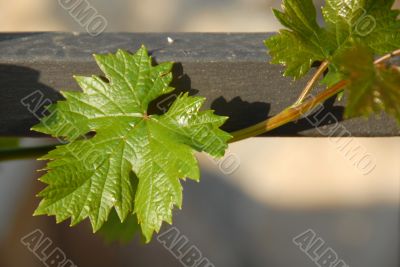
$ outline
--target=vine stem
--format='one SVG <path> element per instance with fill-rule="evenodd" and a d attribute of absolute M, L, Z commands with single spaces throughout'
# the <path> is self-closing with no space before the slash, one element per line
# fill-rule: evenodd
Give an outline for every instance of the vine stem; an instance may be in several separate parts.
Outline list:
<path fill-rule="evenodd" d="M 232 133 L 233 137 L 229 142 L 231 143 L 262 134 L 266 132 L 270 131 L 299 118 L 306 113 L 311 110 L 319 104 L 333 96 L 343 90 L 347 83 L 347 81 L 341 81 L 335 85 L 325 90 L 317 95 L 312 99 L 298 105 L 295 105 L 284 110 L 278 114 L 264 121 L 249 127 Z"/>
<path fill-rule="evenodd" d="M 392 58 L 396 56 L 400 56 L 400 49 L 394 51 L 393 52 L 386 55 L 376 60 L 375 60 L 374 64 L 379 64 L 391 59 Z"/>
<path fill-rule="evenodd" d="M 347 81 L 342 81 L 318 94 L 312 99 L 302 103 L 317 81 L 329 65 L 328 61 L 324 61 L 308 83 L 302 92 L 295 104 L 272 117 L 264 121 L 244 129 L 236 131 L 231 133 L 233 137 L 229 142 L 231 143 L 235 142 L 262 134 L 277 128 L 285 124 L 293 121 L 299 118 L 303 115 L 307 113 L 320 103 L 328 99 L 343 90 L 347 83 Z M 378 65 L 396 56 L 400 56 L 400 48 L 375 60 L 374 64 Z"/>
<path fill-rule="evenodd" d="M 301 93 L 299 97 L 294 104 L 294 106 L 300 105 L 311 91 L 314 86 L 319 79 L 327 69 L 329 65 L 329 62 L 327 61 L 323 61 L 311 79 L 310 79 L 305 87 Z"/>
<path fill-rule="evenodd" d="M 233 137 L 229 142 L 231 143 L 262 134 L 277 128 L 285 124 L 293 121 L 299 118 L 303 115 L 307 113 L 319 104 L 340 92 L 346 86 L 347 81 L 342 81 L 318 94 L 313 98 L 304 102 L 304 100 L 319 79 L 327 68 L 329 64 L 329 61 L 324 61 L 310 80 L 304 89 L 294 105 L 291 106 L 274 116 L 264 121 L 244 129 L 236 131 L 232 133 Z M 36 147 L 5 149 L 0 149 L 0 161 L 22 159 L 41 156 L 56 148 L 57 144 L 49 145 Z M 379 64 L 391 59 L 396 56 L 400 56 L 400 49 L 399 49 L 376 60 L 374 63 Z"/>

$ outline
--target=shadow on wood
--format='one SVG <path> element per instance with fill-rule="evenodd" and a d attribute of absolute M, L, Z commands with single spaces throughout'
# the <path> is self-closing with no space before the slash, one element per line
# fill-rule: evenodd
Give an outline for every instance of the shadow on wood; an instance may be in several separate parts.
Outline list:
<path fill-rule="evenodd" d="M 1 132 L 11 133 L 15 136 L 39 135 L 30 131 L 30 127 L 36 124 L 44 111 L 45 106 L 62 98 L 61 94 L 57 91 L 47 86 L 39 81 L 40 73 L 36 70 L 26 67 L 4 64 L 0 64 L 0 126 Z"/>

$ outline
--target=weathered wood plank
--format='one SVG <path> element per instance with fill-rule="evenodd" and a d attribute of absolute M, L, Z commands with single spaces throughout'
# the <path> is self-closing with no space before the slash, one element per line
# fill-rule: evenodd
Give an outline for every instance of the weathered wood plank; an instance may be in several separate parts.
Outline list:
<path fill-rule="evenodd" d="M 36 90 L 40 90 L 51 102 L 61 99 L 58 90 L 79 90 L 72 77 L 73 74 L 86 75 L 101 74 L 90 54 L 114 52 L 119 48 L 134 51 L 142 44 L 146 45 L 157 62 L 171 61 L 178 62 L 174 70 L 176 78 L 174 84 L 180 91 L 185 90 L 207 97 L 206 107 L 211 107 L 220 114 L 232 116 L 225 126 L 227 130 L 239 129 L 260 121 L 277 113 L 295 100 L 305 81 L 294 82 L 281 76 L 282 67 L 268 64 L 269 59 L 262 41 L 270 34 L 254 33 L 241 34 L 173 33 L 106 33 L 94 38 L 86 34 L 62 33 L 26 33 L 4 34 L 0 35 L 0 135 L 35 136 L 28 129 L 37 122 L 37 118 L 19 101 Z M 381 118 L 342 120 L 343 103 L 328 103 L 326 108 L 319 118 L 323 118 L 327 113 L 333 113 L 342 126 L 353 136 L 399 136 L 400 132 L 394 121 L 386 116 Z M 323 128 L 317 128 L 309 120 L 304 119 L 269 133 L 276 136 L 324 136 Z M 153 105 L 159 109 L 167 106 L 165 102 Z M 332 124 L 332 119 L 330 122 L 322 120 L 316 124 Z M 167 37 L 174 39 L 173 43 L 167 42 Z M 340 131 L 333 134 L 340 135 Z"/>

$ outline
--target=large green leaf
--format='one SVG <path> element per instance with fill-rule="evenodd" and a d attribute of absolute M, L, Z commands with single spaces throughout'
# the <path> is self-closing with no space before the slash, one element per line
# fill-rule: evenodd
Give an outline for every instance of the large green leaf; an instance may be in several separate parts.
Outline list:
<path fill-rule="evenodd" d="M 73 226 L 89 216 L 94 231 L 100 229 L 109 216 L 110 210 L 114 207 L 121 221 L 125 220 L 129 214 L 135 213 L 146 240 L 150 240 L 154 231 L 159 231 L 163 220 L 172 223 L 172 209 L 175 205 L 180 208 L 182 203 L 182 188 L 179 179 L 189 178 L 197 181 L 199 177 L 199 170 L 194 151 L 204 151 L 214 156 L 223 156 L 230 135 L 219 129 L 227 118 L 215 115 L 212 111 L 199 111 L 205 99 L 184 94 L 180 94 L 167 112 L 162 115 L 153 115 L 147 113 L 149 103 L 164 94 L 171 92 L 173 88 L 168 86 L 172 78 L 171 68 L 173 63 L 165 63 L 152 67 L 152 61 L 144 47 L 133 54 L 120 50 L 115 54 L 95 55 L 96 62 L 105 74 L 107 80 L 97 76 L 75 78 L 84 92 L 62 92 L 67 99 L 49 107 L 51 114 L 45 118 L 33 130 L 68 139 L 71 143 L 57 147 L 42 159 L 50 160 L 47 167 L 48 172 L 39 179 L 49 185 L 38 195 L 43 198 L 35 213 L 37 215 L 44 214 L 55 215 L 58 222 L 70 218 Z M 136 178 L 138 182 L 137 187 L 133 185 Z"/>

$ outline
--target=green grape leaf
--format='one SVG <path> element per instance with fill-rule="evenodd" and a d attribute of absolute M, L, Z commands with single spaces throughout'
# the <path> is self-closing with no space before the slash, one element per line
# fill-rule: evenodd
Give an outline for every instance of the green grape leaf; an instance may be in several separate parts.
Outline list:
<path fill-rule="evenodd" d="M 169 86 L 172 79 L 172 63 L 163 63 L 152 67 L 152 59 L 148 55 L 146 48 L 142 47 L 134 55 L 119 49 L 116 54 L 95 55 L 95 60 L 106 77 L 74 77 L 84 92 L 62 92 L 66 100 L 58 102 L 47 109 L 51 113 L 32 129 L 40 132 L 67 139 L 69 143 L 58 147 L 42 158 L 49 161 L 46 168 L 47 173 L 39 179 L 49 185 L 38 195 L 43 198 L 34 215 L 55 215 L 58 222 L 71 218 L 71 225 L 75 225 L 84 219 L 89 217 L 94 232 L 100 229 L 107 219 L 112 208 L 115 208 L 120 220 L 124 221 L 133 212 L 148 243 L 154 231 L 158 232 L 163 221 L 172 223 L 172 210 L 174 206 L 181 208 L 182 202 L 182 187 L 179 179 L 199 180 L 199 168 L 193 152 L 202 151 L 219 158 L 224 154 L 230 135 L 219 128 L 228 118 L 215 115 L 212 110 L 200 111 L 205 98 L 180 94 L 166 113 L 161 115 L 148 114 L 149 103 L 175 89 Z"/>
<path fill-rule="evenodd" d="M 383 64 L 375 65 L 374 60 L 373 53 L 370 48 L 363 45 L 357 45 L 342 54 L 337 60 L 337 63 L 341 65 L 341 71 L 343 78 L 348 81 L 347 89 L 348 97 L 348 101 L 345 112 L 345 117 L 364 116 L 368 116 L 377 112 L 383 111 L 395 117 L 400 125 L 400 68 L 396 66 L 392 66 Z"/>
<path fill-rule="evenodd" d="M 322 10 L 324 22 L 322 26 L 317 25 L 316 12 L 312 0 L 282 0 L 282 12 L 275 10 L 274 12 L 277 18 L 286 29 L 264 41 L 272 58 L 270 62 L 286 66 L 285 75 L 294 77 L 296 79 L 303 77 L 309 70 L 313 63 L 326 60 L 333 63 L 336 57 L 351 46 L 355 42 L 362 42 L 377 54 L 387 53 L 400 47 L 400 29 L 399 10 L 392 10 L 394 0 L 384 0 L 380 1 L 370 0 L 327 0 Z M 329 87 L 337 82 L 340 76 L 338 72 L 339 67 L 331 63 L 326 78 L 321 82 Z"/>
<path fill-rule="evenodd" d="M 323 16 L 326 24 L 326 28 L 330 35 L 334 36 L 336 41 L 334 54 L 339 54 L 341 49 L 348 47 L 353 41 L 361 42 L 372 49 L 377 54 L 383 54 L 388 53 L 400 47 L 400 20 L 398 20 L 399 10 L 391 10 L 395 0 L 383 0 L 379 1 L 373 0 L 327 0 L 323 12 Z"/>
<path fill-rule="evenodd" d="M 288 30 L 282 30 L 277 34 L 264 41 L 268 49 L 271 56 L 271 63 L 276 64 L 282 64 L 286 66 L 284 76 L 291 76 L 296 79 L 305 75 L 309 70 L 314 62 L 324 60 L 327 56 L 327 51 L 325 51 L 324 39 L 324 33 L 317 23 L 316 18 L 316 11 L 314 6 L 312 0 L 284 0 L 282 3 L 283 12 L 274 9 L 274 13 L 277 18 Z"/>

